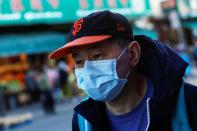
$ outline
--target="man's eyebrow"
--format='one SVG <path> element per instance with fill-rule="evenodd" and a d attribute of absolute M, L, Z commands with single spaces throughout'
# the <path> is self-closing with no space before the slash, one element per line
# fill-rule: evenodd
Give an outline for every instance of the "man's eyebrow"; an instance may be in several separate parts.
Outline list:
<path fill-rule="evenodd" d="M 103 47 L 103 44 L 102 43 L 96 44 L 98 43 L 91 45 L 88 49 L 92 50 L 95 49 L 99 49 Z"/>
<path fill-rule="evenodd" d="M 104 47 L 103 43 L 99 43 L 99 44 L 96 43 L 87 48 L 87 50 L 93 50 L 98 49 L 99 50 Z M 79 57 L 79 53 L 78 52 L 74 52 L 71 54 L 73 58 L 75 58 Z"/>

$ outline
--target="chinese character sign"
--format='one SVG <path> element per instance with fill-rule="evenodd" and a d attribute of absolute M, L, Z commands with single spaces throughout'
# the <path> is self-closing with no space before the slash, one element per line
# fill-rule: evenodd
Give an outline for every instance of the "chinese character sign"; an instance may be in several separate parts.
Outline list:
<path fill-rule="evenodd" d="M 69 4 L 70 3 L 66 0 L 0 0 L 0 25 L 6 25 L 28 24 L 36 24 L 40 22 L 45 23 L 59 23 L 66 22 L 66 10 L 68 10 Z M 68 5 L 68 7 L 65 7 L 65 5 Z"/>
<path fill-rule="evenodd" d="M 104 10 L 111 10 L 111 11 L 120 13 L 128 17 L 135 17 L 141 15 L 146 15 L 151 13 L 150 10 L 150 4 L 149 0 L 78 0 L 79 6 L 78 10 L 77 10 L 76 14 L 78 17 L 82 17 L 87 15 L 95 11 Z"/>
<path fill-rule="evenodd" d="M 111 11 L 120 13 L 128 17 L 128 18 L 132 18 L 140 15 L 143 16 L 149 14 L 150 14 L 150 9 L 149 0 L 0 0 L 0 26 L 3 25 L 10 25 L 31 24 L 35 24 L 44 23 L 49 24 L 66 23 L 70 23 L 81 17 L 85 16 L 93 12 L 101 10 L 111 10 Z"/>

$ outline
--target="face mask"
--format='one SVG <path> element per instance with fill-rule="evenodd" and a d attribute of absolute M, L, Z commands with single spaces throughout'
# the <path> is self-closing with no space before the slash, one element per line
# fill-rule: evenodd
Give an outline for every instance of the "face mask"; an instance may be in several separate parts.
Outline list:
<path fill-rule="evenodd" d="M 75 74 L 77 79 L 77 83 L 79 87 L 80 88 L 89 96 L 93 99 L 99 101 L 104 101 L 102 102 L 110 101 L 114 99 L 119 95 L 122 90 L 124 86 L 127 81 L 127 79 L 120 79 L 118 76 L 116 69 L 117 61 L 122 55 L 126 51 L 127 47 L 120 55 L 117 59 L 104 60 L 94 61 L 85 61 L 85 64 L 83 68 L 81 68 L 75 69 Z M 125 78 L 129 77 L 128 76 L 130 71 L 129 71 Z"/>

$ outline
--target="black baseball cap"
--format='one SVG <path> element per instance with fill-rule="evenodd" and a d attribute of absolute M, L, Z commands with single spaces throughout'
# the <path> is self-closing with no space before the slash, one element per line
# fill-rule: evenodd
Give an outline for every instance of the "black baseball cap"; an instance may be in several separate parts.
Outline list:
<path fill-rule="evenodd" d="M 49 55 L 49 58 L 53 59 L 62 57 L 70 53 L 70 49 L 74 47 L 91 44 L 102 41 L 108 39 L 112 37 L 123 37 L 128 39 L 133 40 L 133 32 L 131 27 L 128 21 L 123 15 L 106 10 L 107 11 L 101 11 L 95 12 L 74 22 L 73 26 L 71 30 L 67 39 L 68 42 L 62 47 L 56 50 Z"/>

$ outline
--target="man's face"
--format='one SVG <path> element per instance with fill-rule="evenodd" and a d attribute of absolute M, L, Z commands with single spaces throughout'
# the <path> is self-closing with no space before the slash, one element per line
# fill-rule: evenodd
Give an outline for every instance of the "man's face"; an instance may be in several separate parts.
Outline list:
<path fill-rule="evenodd" d="M 72 51 L 72 56 L 75 62 L 76 69 L 77 68 L 83 68 L 85 61 L 94 61 L 101 60 L 116 59 L 121 54 L 124 49 L 121 49 L 118 44 L 106 41 L 102 41 L 104 42 L 97 43 L 95 44 L 78 47 L 73 48 Z M 118 59 L 117 64 L 117 71 L 119 78 L 124 78 L 127 73 L 129 69 L 129 62 L 128 51 L 126 50 L 124 54 Z"/>

